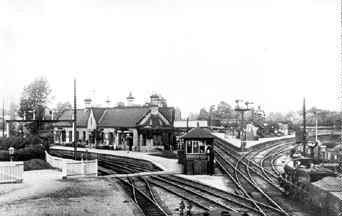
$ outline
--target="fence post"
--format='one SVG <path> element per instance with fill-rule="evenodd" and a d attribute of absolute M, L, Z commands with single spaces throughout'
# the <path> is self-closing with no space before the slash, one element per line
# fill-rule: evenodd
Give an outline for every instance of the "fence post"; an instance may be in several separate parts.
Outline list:
<path fill-rule="evenodd" d="M 83 177 L 86 176 L 86 164 L 83 159 L 82 157 L 81 164 L 81 168 L 82 166 L 81 173 L 81 174 Z"/>
<path fill-rule="evenodd" d="M 63 165 L 62 174 L 62 179 L 66 179 L 67 177 L 67 162 L 66 161 L 62 161 Z"/>

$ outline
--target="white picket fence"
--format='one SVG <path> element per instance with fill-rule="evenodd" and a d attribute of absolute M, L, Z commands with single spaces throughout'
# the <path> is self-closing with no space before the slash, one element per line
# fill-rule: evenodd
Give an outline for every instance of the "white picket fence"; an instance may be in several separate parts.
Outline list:
<path fill-rule="evenodd" d="M 23 181 L 24 163 L 21 161 L 14 161 L 12 162 L 0 162 L 0 183 L 22 183 Z"/>
<path fill-rule="evenodd" d="M 61 158 L 49 155 L 46 151 L 45 153 L 46 157 L 46 161 L 53 167 L 58 169 L 62 171 L 62 178 L 75 177 L 82 177 L 97 176 L 98 168 L 98 163 L 97 159 L 93 160 L 83 160 L 79 161 L 68 159 Z"/>

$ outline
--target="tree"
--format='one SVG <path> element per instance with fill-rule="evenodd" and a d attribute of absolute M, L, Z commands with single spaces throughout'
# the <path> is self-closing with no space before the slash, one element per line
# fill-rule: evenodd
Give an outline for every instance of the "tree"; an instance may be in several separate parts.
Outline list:
<path fill-rule="evenodd" d="M 51 91 L 49 84 L 46 78 L 40 77 L 41 78 L 37 78 L 27 86 L 25 87 L 24 88 L 20 101 L 18 113 L 19 116 L 28 119 L 33 119 L 33 116 L 35 116 L 35 119 L 39 120 L 43 119 L 45 112 L 46 107 Z M 32 133 L 36 133 L 38 129 L 37 125 L 33 124 L 29 124 L 28 128 L 30 129 Z"/>
<path fill-rule="evenodd" d="M 16 103 L 12 102 L 10 102 L 8 114 L 9 114 L 10 119 L 14 119 L 16 118 L 16 114 L 18 109 L 18 105 Z"/>
<path fill-rule="evenodd" d="M 116 106 L 119 107 L 124 107 L 125 105 L 125 103 L 121 101 L 117 102 Z"/>
<path fill-rule="evenodd" d="M 193 112 L 189 113 L 188 118 L 190 120 L 197 120 L 198 118 L 198 114 L 196 113 L 191 113 Z"/>
<path fill-rule="evenodd" d="M 271 112 L 267 115 L 266 120 L 269 122 L 283 122 L 285 121 L 285 117 L 284 114 L 283 114 L 280 112 Z"/>
<path fill-rule="evenodd" d="M 60 102 L 58 103 L 57 104 L 55 109 L 55 113 L 54 118 L 59 119 L 57 118 L 61 117 L 62 113 L 66 110 L 71 110 L 73 108 L 70 102 Z"/>
<path fill-rule="evenodd" d="M 209 113 L 205 108 L 201 108 L 197 119 L 200 120 L 209 120 Z"/>
<path fill-rule="evenodd" d="M 233 115 L 233 111 L 232 106 L 227 103 L 223 101 L 221 101 L 217 106 L 217 108 L 215 112 L 216 114 L 216 118 L 220 119 L 221 121 L 224 120 L 232 118 L 234 114 Z"/>

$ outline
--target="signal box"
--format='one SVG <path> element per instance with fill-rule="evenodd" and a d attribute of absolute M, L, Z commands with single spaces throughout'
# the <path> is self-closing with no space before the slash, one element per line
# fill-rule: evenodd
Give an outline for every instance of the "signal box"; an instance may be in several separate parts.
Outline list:
<path fill-rule="evenodd" d="M 183 170 L 184 174 L 195 175 L 204 175 L 208 174 L 210 175 L 214 174 L 214 156 L 213 145 L 214 137 L 208 129 L 202 128 L 196 127 L 198 128 L 194 128 L 182 137 L 182 141 L 181 148 L 178 153 L 179 159 L 179 163 L 183 164 Z"/>

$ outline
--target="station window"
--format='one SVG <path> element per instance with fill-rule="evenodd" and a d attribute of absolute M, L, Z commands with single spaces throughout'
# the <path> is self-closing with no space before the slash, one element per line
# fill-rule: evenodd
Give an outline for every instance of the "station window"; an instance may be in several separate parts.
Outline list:
<path fill-rule="evenodd" d="M 201 146 L 200 144 L 200 153 L 205 153 L 205 148 L 206 150 L 205 146 L 206 147 L 203 142 Z"/>
<path fill-rule="evenodd" d="M 72 131 L 69 131 L 69 142 L 72 142 Z"/>
<path fill-rule="evenodd" d="M 199 145 L 198 141 L 193 141 L 193 153 L 199 153 Z"/>
<path fill-rule="evenodd" d="M 62 133 L 62 142 L 65 142 L 66 140 L 66 131 L 63 130 Z"/>
<path fill-rule="evenodd" d="M 187 153 L 192 153 L 192 145 L 191 141 L 186 141 L 187 150 L 186 148 L 187 152 L 186 150 Z"/>

